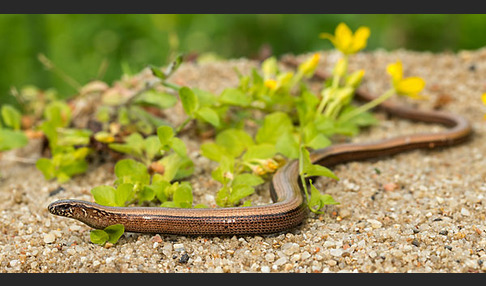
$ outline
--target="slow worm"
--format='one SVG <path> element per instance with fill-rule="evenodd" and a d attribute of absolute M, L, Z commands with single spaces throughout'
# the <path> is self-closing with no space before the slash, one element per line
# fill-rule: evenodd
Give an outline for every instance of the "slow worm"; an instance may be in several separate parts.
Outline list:
<path fill-rule="evenodd" d="M 76 219 L 94 228 L 101 229 L 114 224 L 124 224 L 125 231 L 132 232 L 176 234 L 183 235 L 222 235 L 275 233 L 291 229 L 301 224 L 308 212 L 305 203 L 303 193 L 298 182 L 298 161 L 293 160 L 278 170 L 272 179 L 270 190 L 272 199 L 274 203 L 260 206 L 225 208 L 190 208 L 136 207 L 109 207 L 90 202 L 78 200 L 61 200 L 51 203 L 48 207 L 49 212 L 55 215 Z M 440 124 L 449 128 L 444 131 L 436 133 L 425 133 L 402 136 L 370 143 L 356 144 L 339 144 L 311 152 L 311 160 L 327 167 L 342 163 L 391 155 L 414 149 L 428 149 L 453 145 L 465 141 L 472 132 L 472 128 L 466 119 L 461 116 L 439 111 L 424 111 L 397 105 L 391 102 L 384 102 L 379 107 L 386 112 L 404 118 L 417 121 Z M 373 100 L 373 96 L 359 89 L 356 93 L 357 98 L 367 101 Z M 283 62 L 295 67 L 299 64 L 294 60 L 288 59 Z M 321 80 L 325 80 L 325 75 L 317 70 L 315 76 Z"/>

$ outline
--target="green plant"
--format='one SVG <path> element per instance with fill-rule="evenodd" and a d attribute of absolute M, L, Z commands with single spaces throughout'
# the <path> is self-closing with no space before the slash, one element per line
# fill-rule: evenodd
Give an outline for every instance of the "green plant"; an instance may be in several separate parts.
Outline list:
<path fill-rule="evenodd" d="M 22 132 L 21 127 L 21 113 L 11 105 L 6 104 L 1 106 L 0 113 L 0 118 L 2 119 L 0 122 L 0 152 L 17 148 L 23 147 L 28 143 L 28 139 L 26 135 Z"/>
<path fill-rule="evenodd" d="M 93 243 L 101 245 L 105 245 L 106 241 L 114 245 L 123 234 L 124 232 L 124 226 L 121 224 L 114 224 L 116 225 L 111 225 L 101 230 L 102 229 L 92 230 L 90 233 L 90 239 Z"/>
<path fill-rule="evenodd" d="M 71 109 L 64 101 L 53 101 L 47 105 L 44 111 L 44 116 L 45 120 L 40 124 L 40 128 L 47 138 L 52 157 L 50 158 L 41 158 L 36 161 L 36 166 L 43 174 L 47 181 L 55 177 L 59 183 L 68 181 L 74 175 L 83 173 L 87 170 L 88 165 L 85 159 L 91 150 L 88 146 L 90 138 L 92 132 L 87 129 L 81 129 L 69 128 L 72 118 Z"/>

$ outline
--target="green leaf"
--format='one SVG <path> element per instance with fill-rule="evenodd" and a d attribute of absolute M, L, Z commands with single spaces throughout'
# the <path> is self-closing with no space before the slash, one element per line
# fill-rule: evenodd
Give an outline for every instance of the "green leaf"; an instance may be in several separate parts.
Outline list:
<path fill-rule="evenodd" d="M 222 157 L 217 168 L 212 171 L 211 176 L 213 179 L 223 184 L 224 185 L 225 185 L 231 180 L 225 175 L 228 174 L 233 174 L 234 170 L 234 159 L 230 157 Z"/>
<path fill-rule="evenodd" d="M 367 126 L 375 125 L 379 122 L 378 121 L 372 113 L 368 112 L 363 112 L 355 116 L 351 120 L 353 124 L 364 127 Z M 344 108 L 343 109 L 340 116 L 343 116 L 357 108 L 357 107 L 350 105 L 349 105 Z"/>
<path fill-rule="evenodd" d="M 126 154 L 134 156 L 138 158 L 142 158 L 143 154 L 144 147 L 144 139 L 140 133 L 135 132 L 131 134 L 125 139 L 125 143 L 112 143 L 108 145 L 109 148 L 115 151 Z"/>
<path fill-rule="evenodd" d="M 205 157 L 213 161 L 219 162 L 221 161 L 223 157 L 231 157 L 231 156 L 225 148 L 213 142 L 209 142 L 201 145 L 201 154 Z"/>
<path fill-rule="evenodd" d="M 235 88 L 227 88 L 225 89 L 224 89 L 219 98 L 220 102 L 227 104 L 238 106 L 245 107 L 249 106 L 251 103 L 251 97 L 244 93 L 240 90 Z"/>
<path fill-rule="evenodd" d="M 141 94 L 140 94 L 134 102 L 136 104 L 144 106 L 149 106 L 158 107 L 156 108 L 164 109 L 172 107 L 177 103 L 177 99 L 175 96 L 168 93 L 160 92 L 152 89 Z"/>
<path fill-rule="evenodd" d="M 305 175 L 305 177 L 320 176 L 324 176 L 339 180 L 339 179 L 332 171 L 325 167 L 320 165 L 314 164 L 312 164 L 309 151 L 304 147 L 301 148 L 301 153 L 299 157 L 299 174 L 301 175 Z"/>
<path fill-rule="evenodd" d="M 144 148 L 144 139 L 142 135 L 139 133 L 135 132 L 131 134 L 126 138 L 126 144 L 132 147 L 138 153 L 142 153 L 142 151 Z"/>
<path fill-rule="evenodd" d="M 218 99 L 214 94 L 208 91 L 197 88 L 192 88 L 193 93 L 194 92 L 198 99 L 200 106 L 211 106 L 213 107 L 217 105 Z"/>
<path fill-rule="evenodd" d="M 67 127 L 71 120 L 71 110 L 69 106 L 65 102 L 61 101 L 53 101 L 46 106 L 44 110 L 44 117 L 56 127 Z"/>
<path fill-rule="evenodd" d="M 236 205 L 240 200 L 254 193 L 254 188 L 250 186 L 246 185 L 239 185 L 232 187 L 232 188 L 231 192 L 228 198 L 228 202 L 232 205 Z"/>
<path fill-rule="evenodd" d="M 0 152 L 2 151 L 9 150 L 17 148 L 20 148 L 24 146 L 28 143 L 28 139 L 27 137 L 22 131 L 18 130 L 2 129 L 0 127 Z"/>
<path fill-rule="evenodd" d="M 276 151 L 281 154 L 290 159 L 294 159 L 299 157 L 299 144 L 297 140 L 291 132 L 284 132 L 279 138 L 275 145 Z"/>
<path fill-rule="evenodd" d="M 170 182 L 169 181 L 165 181 L 160 174 L 155 174 L 152 180 L 152 184 L 146 187 L 152 188 L 155 194 L 155 196 L 161 203 L 165 202 L 168 198 L 168 196 L 166 192 L 166 189 L 170 186 Z M 155 179 L 156 177 L 161 179 Z"/>
<path fill-rule="evenodd" d="M 91 194 L 92 194 L 94 198 L 96 203 L 101 205 L 108 206 L 117 206 L 117 202 L 115 194 L 116 190 L 112 187 L 107 185 L 101 185 L 95 187 L 91 189 Z"/>
<path fill-rule="evenodd" d="M 223 131 L 219 133 L 216 137 L 216 143 L 221 146 L 225 149 L 227 153 L 234 157 L 238 157 L 242 152 L 250 146 L 254 144 L 253 140 L 249 134 L 244 131 L 240 129 L 235 129 L 231 128 Z"/>
<path fill-rule="evenodd" d="M 315 187 L 311 181 L 310 185 L 311 189 L 311 195 L 308 204 L 309 209 L 314 212 L 318 213 L 318 212 L 323 206 L 323 204 L 321 200 L 320 201 L 321 193 Z"/>
<path fill-rule="evenodd" d="M 145 201 L 152 201 L 155 197 L 155 193 L 154 189 L 146 185 L 145 185 L 138 194 L 138 199 L 139 204 L 141 204 Z"/>
<path fill-rule="evenodd" d="M 331 141 L 325 136 L 322 134 L 317 134 L 314 138 L 305 144 L 307 146 L 315 150 L 327 147 L 331 145 Z"/>
<path fill-rule="evenodd" d="M 58 131 L 57 144 L 59 146 L 66 146 L 85 145 L 89 144 L 90 138 L 92 131 L 87 129 L 58 128 L 57 133 Z"/>
<path fill-rule="evenodd" d="M 262 143 L 257 145 L 249 146 L 247 150 L 243 156 L 242 159 L 246 162 L 250 161 L 254 159 L 265 159 L 272 158 L 276 153 L 276 149 L 274 145 L 266 143 Z"/>
<path fill-rule="evenodd" d="M 153 75 L 162 80 L 168 79 L 167 78 L 167 77 L 165 73 L 160 70 L 160 68 L 153 66 L 149 66 L 150 69 Z"/>
<path fill-rule="evenodd" d="M 55 170 L 55 168 L 50 159 L 44 158 L 39 158 L 36 162 L 36 167 L 41 171 L 44 176 L 45 179 L 48 180 L 54 178 Z M 1 129 L 0 132 L 2 131 Z"/>
<path fill-rule="evenodd" d="M 193 116 L 194 112 L 198 109 L 198 99 L 194 93 L 190 88 L 186 87 L 182 87 L 179 91 L 179 94 L 183 108 L 186 114 L 190 116 Z"/>
<path fill-rule="evenodd" d="M 215 127 L 219 127 L 220 125 L 220 119 L 216 111 L 209 107 L 203 107 L 196 111 L 196 116 L 201 119 L 201 120 L 209 123 Z"/>
<path fill-rule="evenodd" d="M 183 183 L 179 185 L 179 186 L 175 191 L 173 195 L 173 200 L 179 207 L 186 208 L 191 208 L 193 200 L 192 189 L 191 185 L 187 183 Z"/>
<path fill-rule="evenodd" d="M 143 164 L 132 159 L 122 159 L 116 163 L 115 168 L 115 174 L 117 178 L 116 184 L 126 183 L 130 183 L 149 184 L 150 182 L 150 176 L 148 172 L 147 167 Z"/>
<path fill-rule="evenodd" d="M 194 165 L 192 161 L 186 156 L 181 156 L 177 153 L 173 153 L 164 157 L 157 162 L 164 166 L 164 173 L 162 176 L 163 180 L 170 181 L 175 180 L 189 176 L 193 173 L 194 169 Z"/>
<path fill-rule="evenodd" d="M 169 146 L 173 137 L 174 137 L 174 132 L 172 127 L 168 126 L 159 126 L 157 130 L 157 134 L 160 142 L 162 146 Z"/>
<path fill-rule="evenodd" d="M 6 126 L 11 128 L 15 130 L 19 130 L 21 127 L 21 113 L 11 105 L 7 104 L 1 106 L 1 113 L 2 119 Z"/>
<path fill-rule="evenodd" d="M 333 197 L 327 194 L 322 194 L 320 198 L 322 203 L 325 205 L 336 205 L 340 204 L 340 203 L 336 201 L 332 198 Z"/>
<path fill-rule="evenodd" d="M 115 244 L 123 234 L 124 232 L 124 225 L 122 224 L 114 224 L 116 225 L 111 225 L 105 228 L 104 230 L 108 235 L 109 236 L 108 241 L 113 244 Z"/>
<path fill-rule="evenodd" d="M 81 159 L 76 159 L 71 162 L 68 163 L 70 164 L 62 164 L 60 167 L 60 171 L 66 174 L 69 178 L 73 176 L 73 175 L 85 173 L 87 169 L 88 165 L 88 164 L 83 158 Z M 58 176 L 58 180 L 59 182 L 59 178 Z M 66 155 L 69 156 L 69 154 Z"/>
<path fill-rule="evenodd" d="M 118 186 L 114 194 L 115 194 L 114 199 L 116 207 L 117 206 L 126 206 L 127 202 L 128 202 L 133 198 L 134 192 L 134 185 L 129 183 L 125 183 L 118 185 Z"/>
<path fill-rule="evenodd" d="M 335 205 L 340 204 L 334 200 L 331 195 L 325 194 L 321 194 L 310 181 L 311 192 L 311 195 L 308 204 L 309 209 L 313 212 L 318 213 L 323 213 L 319 211 L 319 210 L 326 205 Z"/>
<path fill-rule="evenodd" d="M 161 144 L 159 139 L 158 136 L 152 135 L 144 139 L 144 147 L 146 156 L 151 162 L 156 156 L 157 155 L 161 154 L 160 153 Z"/>
<path fill-rule="evenodd" d="M 104 230 L 96 229 L 90 231 L 90 238 L 91 242 L 95 244 L 104 245 L 109 239 L 109 235 Z"/>
<path fill-rule="evenodd" d="M 311 168 L 312 164 L 310 157 L 310 153 L 308 151 L 305 147 L 306 146 L 301 146 L 299 154 L 299 175 L 305 175 L 307 169 Z"/>
<path fill-rule="evenodd" d="M 181 139 L 177 137 L 173 137 L 170 143 L 171 148 L 181 157 L 187 157 L 187 149 L 185 144 Z"/>
<path fill-rule="evenodd" d="M 290 118 L 286 113 L 282 112 L 275 112 L 265 116 L 263 124 L 257 132 L 255 139 L 257 143 L 267 143 L 276 144 L 281 135 L 285 133 L 292 132 L 293 130 L 293 125 Z"/>
<path fill-rule="evenodd" d="M 323 176 L 335 179 L 335 180 L 339 180 L 339 179 L 332 171 L 325 167 L 320 165 L 311 165 L 304 169 L 305 176 L 308 177 L 319 176 Z"/>
<path fill-rule="evenodd" d="M 260 177 L 256 175 L 249 173 L 241 173 L 243 174 L 236 175 L 232 183 L 232 186 L 243 185 L 251 186 L 252 187 L 257 186 L 264 183 L 265 181 Z"/>
<path fill-rule="evenodd" d="M 133 146 L 123 143 L 109 143 L 108 146 L 111 149 L 117 152 L 134 156 L 140 157 L 141 155 L 140 150 L 136 150 Z"/>
<path fill-rule="evenodd" d="M 165 201 L 159 206 L 164 207 L 168 207 L 173 208 L 180 207 L 173 201 Z"/>
<path fill-rule="evenodd" d="M 221 207 L 225 207 L 228 206 L 228 200 L 230 193 L 230 188 L 226 186 L 223 186 L 217 193 L 215 199 L 217 205 Z"/>

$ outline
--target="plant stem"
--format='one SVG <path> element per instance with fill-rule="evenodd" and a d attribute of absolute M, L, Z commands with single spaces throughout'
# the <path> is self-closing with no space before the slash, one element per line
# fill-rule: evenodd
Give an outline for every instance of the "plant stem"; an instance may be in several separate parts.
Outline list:
<path fill-rule="evenodd" d="M 191 117 L 187 117 L 189 118 L 186 118 L 184 122 L 179 126 L 177 127 L 175 131 L 177 135 L 193 118 Z"/>
<path fill-rule="evenodd" d="M 369 102 L 342 116 L 341 119 L 343 121 L 347 121 L 356 116 L 375 107 L 388 99 L 395 93 L 395 89 L 391 88 L 385 92 L 380 96 Z"/>
<path fill-rule="evenodd" d="M 301 183 L 305 193 L 306 199 L 308 202 L 310 199 L 308 194 L 307 185 L 305 180 L 305 176 L 302 174 L 299 175 L 299 176 L 301 180 Z"/>
<path fill-rule="evenodd" d="M 170 83 L 165 81 L 164 80 L 161 84 L 176 91 L 179 91 L 181 88 L 181 86 L 177 85 L 178 84 Z"/>
<path fill-rule="evenodd" d="M 82 85 L 68 75 L 54 64 L 51 60 L 47 58 L 44 54 L 40 53 L 39 55 L 38 53 L 38 60 L 43 64 L 46 69 L 51 70 L 61 78 L 78 92 L 82 89 Z"/>

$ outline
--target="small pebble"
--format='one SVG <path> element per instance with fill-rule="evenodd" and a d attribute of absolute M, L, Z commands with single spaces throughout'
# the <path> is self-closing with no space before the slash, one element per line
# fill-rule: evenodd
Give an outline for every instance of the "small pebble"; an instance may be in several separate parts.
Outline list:
<path fill-rule="evenodd" d="M 190 257 L 189 256 L 187 253 L 183 253 L 180 258 L 179 260 L 179 264 L 180 263 L 184 264 L 187 263 Z"/>
<path fill-rule="evenodd" d="M 53 232 L 48 232 L 50 233 L 44 234 L 43 241 L 46 243 L 52 243 L 54 242 L 56 238 Z"/>
<path fill-rule="evenodd" d="M 420 242 L 416 239 L 415 238 L 412 242 L 413 245 L 417 247 L 419 247 L 420 246 Z"/>
<path fill-rule="evenodd" d="M 180 252 L 184 251 L 185 249 L 183 244 L 174 244 L 173 247 L 175 251 Z"/>
<path fill-rule="evenodd" d="M 287 257 L 282 257 L 280 258 L 274 262 L 274 265 L 279 266 L 284 264 L 288 261 Z"/>
<path fill-rule="evenodd" d="M 343 251 L 342 249 L 331 249 L 330 252 L 331 255 L 336 257 L 340 257 L 342 255 Z"/>
<path fill-rule="evenodd" d="M 275 259 L 275 255 L 272 253 L 266 253 L 264 257 L 267 262 L 273 262 Z"/>
<path fill-rule="evenodd" d="M 270 267 L 265 265 L 261 267 L 261 272 L 264 273 L 270 273 Z"/>
<path fill-rule="evenodd" d="M 388 183 L 383 186 L 386 192 L 387 191 L 393 191 L 397 189 L 398 187 L 398 185 L 394 183 Z"/>
<path fill-rule="evenodd" d="M 368 219 L 367 221 L 369 222 L 372 228 L 377 229 L 382 227 L 382 223 L 377 220 L 373 219 Z"/>

